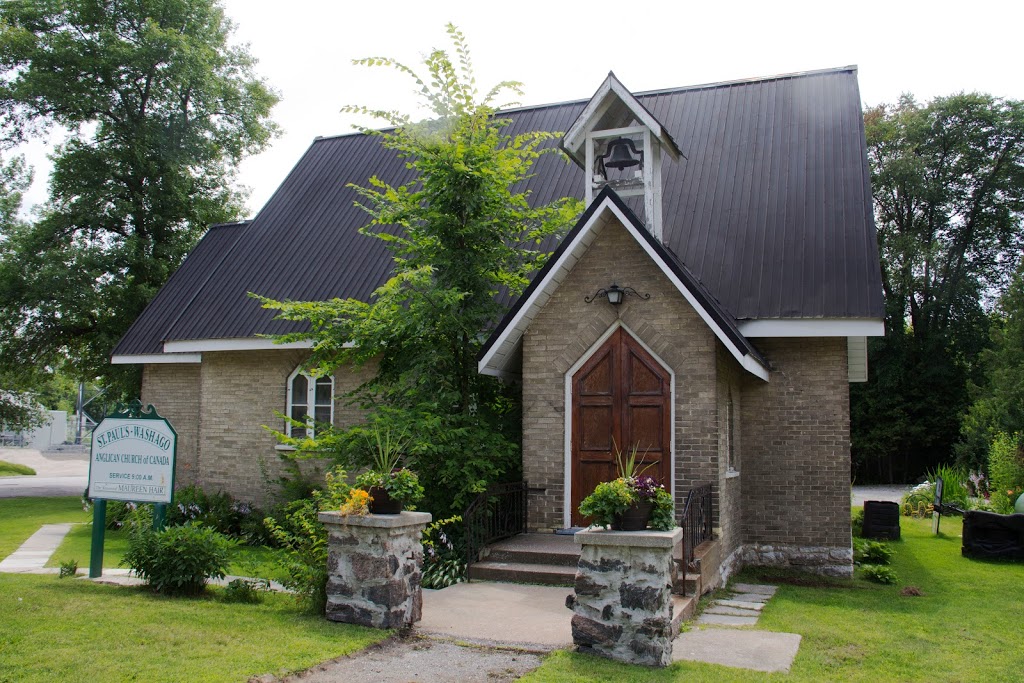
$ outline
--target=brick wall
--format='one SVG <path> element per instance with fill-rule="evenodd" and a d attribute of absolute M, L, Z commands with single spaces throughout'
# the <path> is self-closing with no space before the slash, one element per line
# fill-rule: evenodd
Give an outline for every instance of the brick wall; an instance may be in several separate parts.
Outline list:
<path fill-rule="evenodd" d="M 742 386 L 745 372 L 723 346 L 719 345 L 717 355 L 716 401 L 719 429 L 717 473 L 715 478 L 718 494 L 717 499 L 718 511 L 716 516 L 722 557 L 727 557 L 739 547 L 743 540 L 742 518 L 743 442 L 740 428 L 742 399 Z M 731 446 L 734 454 L 735 472 L 729 469 L 730 436 L 733 441 Z M 733 429 L 729 429 L 729 400 L 731 395 L 733 405 L 732 413 Z M 761 383 L 760 379 L 751 377 L 752 383 Z"/>
<path fill-rule="evenodd" d="M 844 338 L 757 339 L 758 346 L 773 364 L 770 383 L 746 382 L 740 422 L 744 444 L 742 458 L 744 541 L 748 546 L 746 561 L 771 564 L 822 565 L 828 573 L 848 573 L 851 559 L 849 401 L 846 342 Z"/>
<path fill-rule="evenodd" d="M 675 407 L 674 426 L 676 492 L 686 491 L 697 481 L 718 481 L 718 411 L 716 403 L 716 349 L 718 342 L 708 327 L 622 227 L 613 222 L 604 229 L 531 324 L 523 342 L 524 450 L 524 476 L 531 485 L 530 526 L 537 529 L 559 528 L 564 525 L 565 413 L 565 374 L 618 318 L 675 373 Z M 614 282 L 652 295 L 649 301 L 629 296 L 616 308 L 601 298 L 588 305 L 583 298 Z"/>
<path fill-rule="evenodd" d="M 176 486 L 180 487 L 195 483 L 197 468 L 200 399 L 199 388 L 201 368 L 199 364 L 149 364 L 144 367 L 140 400 L 145 405 L 152 404 L 160 415 L 168 419 L 178 436 L 175 481 Z"/>
<path fill-rule="evenodd" d="M 179 461 L 176 479 L 180 485 L 198 483 L 210 491 L 223 490 L 240 499 L 264 505 L 276 494 L 276 479 L 287 472 L 275 439 L 262 425 L 281 430 L 285 424 L 274 412 L 287 413 L 287 378 L 308 355 L 307 351 L 282 349 L 260 351 L 204 352 L 202 365 L 146 365 L 144 372 L 144 401 L 154 403 L 162 414 L 161 404 L 169 407 L 169 416 L 179 433 Z M 377 367 L 371 363 L 359 368 L 342 368 L 335 372 L 335 399 L 339 398 L 374 375 Z M 342 401 L 335 403 L 334 424 L 341 427 L 358 423 L 365 412 Z M 325 466 L 320 461 L 300 461 L 301 470 L 313 476 Z"/>

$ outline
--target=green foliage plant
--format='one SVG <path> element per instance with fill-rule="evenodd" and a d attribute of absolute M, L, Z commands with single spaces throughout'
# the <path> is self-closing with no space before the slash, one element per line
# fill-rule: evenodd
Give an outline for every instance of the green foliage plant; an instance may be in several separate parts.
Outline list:
<path fill-rule="evenodd" d="M 988 454 L 988 464 L 991 486 L 991 502 L 994 510 L 1002 514 L 1011 514 L 1017 497 L 1024 492 L 1024 440 L 1020 435 L 1012 436 L 1000 432 L 993 440 Z"/>
<path fill-rule="evenodd" d="M 651 477 L 642 476 L 631 478 L 619 477 L 611 481 L 598 483 L 593 492 L 581 501 L 579 508 L 581 514 L 592 519 L 593 524 L 608 528 L 625 512 L 643 499 L 650 500 L 653 504 L 650 522 L 651 528 L 658 530 L 669 530 L 675 527 L 674 512 L 674 504 L 672 497 L 664 487 L 656 484 Z"/>
<path fill-rule="evenodd" d="M 861 575 L 869 581 L 882 584 L 894 584 L 898 583 L 898 574 L 890 567 L 877 564 L 864 564 L 860 566 Z"/>
<path fill-rule="evenodd" d="M 855 539 L 861 537 L 863 528 L 864 514 L 863 508 L 858 508 L 852 512 L 851 521 L 852 535 Z"/>
<path fill-rule="evenodd" d="M 76 576 L 79 568 L 78 562 L 75 558 L 60 562 L 58 578 L 68 578 Z"/>
<path fill-rule="evenodd" d="M 477 372 L 477 360 L 488 331 L 504 312 L 501 302 L 506 294 L 519 295 L 548 255 L 550 240 L 564 233 L 581 211 L 581 203 L 572 197 L 539 206 L 520 189 L 542 154 L 557 153 L 557 135 L 546 132 L 507 133 L 510 120 L 499 114 L 497 98 L 521 92 L 518 82 L 501 82 L 480 97 L 473 74 L 469 49 L 461 32 L 450 24 L 448 30 L 455 54 L 435 48 L 424 60 L 425 74 L 392 59 L 378 57 L 356 60 L 357 65 L 392 69 L 412 81 L 424 107 L 414 114 L 359 106 L 345 107 L 346 112 L 371 116 L 387 128 L 383 130 L 359 129 L 406 163 L 408 181 L 400 185 L 374 175 L 362 185 L 351 185 L 370 220 L 362 233 L 382 241 L 393 257 L 393 275 L 365 301 L 353 299 L 316 302 L 285 302 L 260 299 L 282 319 L 304 322 L 308 331 L 278 337 L 280 342 L 313 341 L 310 367 L 329 372 L 344 364 L 376 364 L 377 374 L 349 398 L 369 411 L 369 418 L 410 437 L 405 462 L 421 476 L 426 492 L 425 506 L 440 518 L 459 513 L 488 484 L 520 476 L 521 400 L 519 388 Z M 351 469 L 359 465 L 360 427 L 341 435 L 317 434 L 317 440 L 332 446 L 339 461 Z"/>
<path fill-rule="evenodd" d="M 441 589 L 463 581 L 466 575 L 466 554 L 462 516 L 453 516 L 446 519 L 438 520 L 427 526 L 422 536 L 423 556 L 423 566 L 421 584 L 424 588 Z"/>
<path fill-rule="evenodd" d="M 892 548 L 882 542 L 860 538 L 854 538 L 853 546 L 854 550 L 854 561 L 856 564 L 890 565 L 894 552 Z"/>
<path fill-rule="evenodd" d="M 416 473 L 406 468 L 403 468 L 386 474 L 373 470 L 358 475 L 355 482 L 358 487 L 368 491 L 373 487 L 380 487 L 387 491 L 391 498 L 400 502 L 408 509 L 415 509 L 412 507 L 424 497 L 424 490 Z"/>
<path fill-rule="evenodd" d="M 204 592 L 208 579 L 224 577 L 235 545 L 235 541 L 200 523 L 191 522 L 181 526 L 171 526 L 156 532 L 146 523 L 134 523 L 129 534 L 129 547 L 121 563 L 130 568 L 157 592 L 168 595 L 196 596 Z"/>
<path fill-rule="evenodd" d="M 229 43 L 233 28 L 218 0 L 110 0 L 106 2 L 0 2 L 0 144 L 17 144 L 54 128 L 65 131 L 68 139 L 53 149 L 48 202 L 34 222 L 18 224 L 0 236 L 0 352 L 6 362 L 33 365 L 69 365 L 76 377 L 103 377 L 111 394 L 132 394 L 137 390 L 138 368 L 109 364 L 110 350 L 211 224 L 236 220 L 243 209 L 244 192 L 234 187 L 235 172 L 242 159 L 263 149 L 278 130 L 268 117 L 278 98 L 254 72 L 255 61 L 246 47 Z"/>
<path fill-rule="evenodd" d="M 310 614 L 323 614 L 326 604 L 327 562 L 327 531 L 318 518 L 319 512 L 340 510 L 348 498 L 351 488 L 346 482 L 346 472 L 341 468 L 337 467 L 325 473 L 325 484 L 323 488 L 314 490 L 308 498 L 292 501 L 283 505 L 277 518 L 267 516 L 265 523 L 276 542 L 284 551 L 279 564 L 288 576 L 282 582 L 286 587 L 294 591 L 298 600 Z"/>
<path fill-rule="evenodd" d="M 1022 342 L 1017 343 L 1016 359 L 1001 363 L 1007 381 L 986 382 L 983 352 L 991 345 L 989 300 L 1005 290 L 1024 253 L 1021 207 L 1024 200 L 1024 102 L 980 93 L 961 93 L 921 103 L 908 94 L 895 103 L 866 109 L 864 122 L 885 302 L 885 335 L 869 342 L 869 382 L 851 387 L 851 450 L 858 481 L 913 482 L 936 464 L 949 461 L 969 419 L 963 416 L 982 385 L 984 395 L 997 386 L 999 398 L 973 420 L 981 432 L 959 456 L 964 466 L 981 467 L 993 425 L 1003 424 L 1013 403 L 1005 398 L 1024 396 L 1019 372 Z M 1015 409 L 1018 417 L 1024 416 L 1019 399 Z"/>
<path fill-rule="evenodd" d="M 263 593 L 269 591 L 269 581 L 262 579 L 237 578 L 230 581 L 224 588 L 221 598 L 224 602 L 231 603 L 257 604 L 263 601 Z"/>

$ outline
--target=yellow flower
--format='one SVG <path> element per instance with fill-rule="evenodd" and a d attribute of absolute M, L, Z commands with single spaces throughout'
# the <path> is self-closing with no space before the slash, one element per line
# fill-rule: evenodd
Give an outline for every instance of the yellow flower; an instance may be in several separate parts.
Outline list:
<path fill-rule="evenodd" d="M 345 502 L 341 505 L 340 510 L 341 514 L 346 515 L 366 515 L 369 511 L 368 505 L 372 499 L 368 492 L 359 488 L 354 488 L 349 491 L 348 497 Z"/>

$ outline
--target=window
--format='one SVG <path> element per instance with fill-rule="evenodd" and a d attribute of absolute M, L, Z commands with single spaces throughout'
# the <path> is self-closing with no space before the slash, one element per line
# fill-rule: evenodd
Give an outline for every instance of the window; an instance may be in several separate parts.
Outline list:
<path fill-rule="evenodd" d="M 333 403 L 334 379 L 330 376 L 316 378 L 296 370 L 288 380 L 288 416 L 293 420 L 306 423 L 306 427 L 300 427 L 290 423 L 286 424 L 286 433 L 294 438 L 315 437 L 315 423 L 333 423 Z"/>

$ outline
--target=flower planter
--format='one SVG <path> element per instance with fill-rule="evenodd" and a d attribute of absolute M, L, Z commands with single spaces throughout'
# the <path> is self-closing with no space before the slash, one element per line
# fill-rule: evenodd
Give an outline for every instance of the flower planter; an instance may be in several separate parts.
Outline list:
<path fill-rule="evenodd" d="M 386 488 L 374 486 L 369 488 L 368 494 L 372 497 L 368 507 L 371 514 L 398 514 L 402 512 L 403 506 L 402 502 L 392 498 Z"/>
<path fill-rule="evenodd" d="M 638 501 L 620 515 L 615 518 L 611 525 L 611 530 L 624 531 L 641 531 L 647 528 L 653 508 L 653 501 Z"/>

